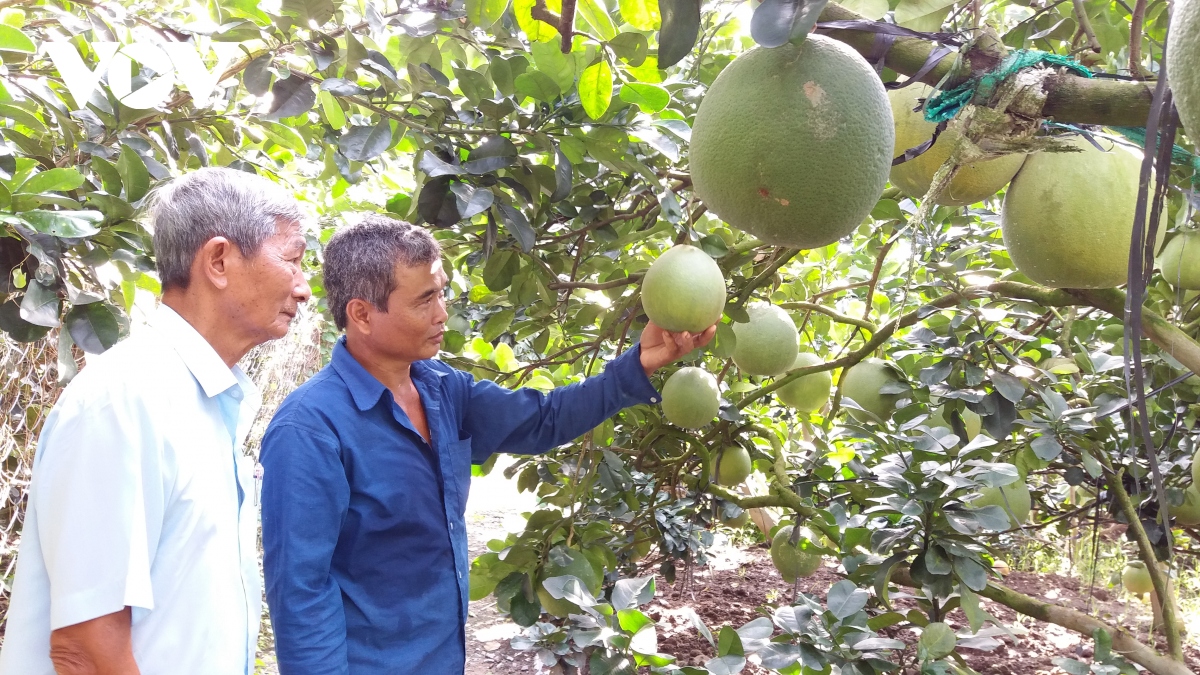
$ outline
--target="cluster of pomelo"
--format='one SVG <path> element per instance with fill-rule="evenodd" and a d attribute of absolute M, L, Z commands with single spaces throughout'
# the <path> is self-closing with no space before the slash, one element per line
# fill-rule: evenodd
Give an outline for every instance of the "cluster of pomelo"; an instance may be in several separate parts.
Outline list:
<path fill-rule="evenodd" d="M 936 172 L 950 156 L 962 137 L 954 121 L 925 153 L 892 167 L 892 158 L 931 139 L 936 125 L 925 120 L 920 101 L 934 92 L 923 84 L 886 92 L 875 72 L 857 52 L 838 41 L 812 34 L 798 44 L 752 49 L 724 69 L 708 90 L 698 110 L 691 139 L 689 161 L 694 188 L 707 207 L 726 222 L 771 244 L 803 249 L 822 247 L 847 236 L 863 223 L 888 181 L 910 197 L 924 198 Z M 1040 284 L 1061 288 L 1106 288 L 1124 284 L 1141 166 L 1141 153 L 1098 134 L 1095 138 L 1074 137 L 1064 152 L 1006 155 L 962 165 L 936 202 L 949 206 L 973 205 L 994 195 L 1008 184 L 1001 220 L 1004 242 L 1018 271 Z M 1177 234 L 1160 254 L 1164 278 L 1177 287 L 1200 290 L 1200 232 Z M 1167 53 L 1180 62 L 1171 75 L 1181 116 L 1195 134 L 1200 131 L 1200 64 L 1192 48 Z M 1194 2 L 1190 11 L 1176 17 L 1182 32 L 1200 33 Z M 1168 226 L 1159 224 L 1159 249 Z"/>

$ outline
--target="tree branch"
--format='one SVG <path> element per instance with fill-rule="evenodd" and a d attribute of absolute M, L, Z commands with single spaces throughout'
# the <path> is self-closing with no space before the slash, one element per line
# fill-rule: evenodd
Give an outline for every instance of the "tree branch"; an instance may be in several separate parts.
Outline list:
<path fill-rule="evenodd" d="M 643 273 L 636 273 L 623 278 L 600 283 L 582 282 L 559 282 L 547 284 L 547 288 L 551 290 L 562 290 L 585 289 L 596 291 L 606 290 L 620 287 L 636 283 L 640 281 L 644 275 Z"/>
<path fill-rule="evenodd" d="M 1040 115 L 1060 122 L 1120 126 L 1143 126 L 1149 115 L 1154 88 L 1143 82 L 1134 82 L 1097 78 L 1091 79 L 1069 74 L 1060 74 L 1049 77 L 1045 83 L 1046 99 Z M 898 73 L 909 75 L 917 73 L 937 46 L 934 42 L 918 38 L 898 37 L 885 58 L 886 65 Z M 938 86 L 944 77 L 951 75 L 941 87 L 949 88 L 967 81 L 972 72 L 951 73 L 956 57 L 950 53 L 920 80 L 932 86 Z M 825 31 L 828 36 L 843 42 L 865 56 L 872 53 L 875 43 L 875 34 L 863 31 L 833 29 Z M 865 20 L 862 16 L 831 2 L 821 14 L 820 21 Z M 982 63 L 971 62 L 974 74 L 981 74 L 992 67 Z"/>
<path fill-rule="evenodd" d="M 990 583 L 979 594 L 1027 616 L 1064 627 L 1089 637 L 1098 629 L 1104 629 L 1112 638 L 1112 648 L 1127 659 L 1144 667 L 1156 675 L 1196 675 L 1185 664 L 1165 657 L 1152 648 L 1138 641 L 1131 633 L 1120 627 L 1114 627 L 1096 618 L 1073 609 L 1041 601 L 995 583 Z M 893 569 L 891 578 L 894 583 L 913 588 L 920 587 L 912 579 L 907 567 Z"/>

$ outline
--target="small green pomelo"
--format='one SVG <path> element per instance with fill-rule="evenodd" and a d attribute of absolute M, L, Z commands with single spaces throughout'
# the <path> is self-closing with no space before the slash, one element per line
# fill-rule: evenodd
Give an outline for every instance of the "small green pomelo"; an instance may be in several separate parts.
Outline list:
<path fill-rule="evenodd" d="M 1029 156 L 1007 191 L 1003 204 L 1001 222 L 1004 243 L 1016 268 L 1036 282 L 1056 288 L 1109 288 L 1125 283 L 1142 158 L 1141 153 L 1121 145 L 1103 142 L 1108 151 L 1097 150 L 1087 139 L 1077 137 L 1068 142 L 1080 152 L 1039 152 Z M 1166 232 L 1164 223 L 1159 226 L 1160 237 Z"/>
<path fill-rule="evenodd" d="M 582 612 L 577 605 L 564 599 L 553 597 L 542 583 L 547 579 L 562 576 L 574 576 L 594 595 L 600 591 L 602 576 L 583 552 L 559 546 L 551 551 L 547 565 L 543 567 L 542 572 L 539 576 L 536 592 L 544 611 L 556 616 L 565 618 L 570 614 L 576 614 Z"/>
<path fill-rule="evenodd" d="M 862 56 L 844 43 L 812 33 L 801 42 L 748 50 L 723 69 L 707 90 L 695 116 L 689 148 L 689 161 L 694 190 L 707 207 L 724 221 L 771 244 L 813 250 L 837 241 L 859 228 L 877 202 L 887 180 L 895 141 L 890 107 L 880 78 Z"/>
<path fill-rule="evenodd" d="M 1200 46 L 1200 0 L 1176 0 L 1172 11 L 1167 40 L 1166 59 L 1175 104 L 1182 124 L 1193 143 L 1200 143 Z"/>
<path fill-rule="evenodd" d="M 700 333 L 716 323 L 722 315 L 726 300 L 725 280 L 716 262 L 699 248 L 681 244 L 668 249 L 648 269 L 642 282 L 642 303 L 647 316 L 654 323 L 667 331 Z"/>
<path fill-rule="evenodd" d="M 961 206 L 973 204 L 994 195 L 1010 181 L 1020 168 L 1026 156 L 1022 154 L 1013 154 L 961 166 L 937 202 L 942 205 Z M 934 175 L 948 158 L 962 136 L 953 122 L 938 138 L 934 145 L 916 158 L 891 167 L 890 182 L 910 197 L 923 198 L 930 186 Z M 927 98 L 936 92 L 926 85 L 916 85 L 888 91 L 895 125 L 895 148 L 893 155 L 898 157 L 907 150 L 921 145 L 931 138 L 937 125 L 925 120 L 923 111 L 914 113 L 919 98 Z"/>
<path fill-rule="evenodd" d="M 823 407 L 830 397 L 832 379 L 830 371 L 823 371 L 801 377 L 788 383 L 776 390 L 776 394 L 782 402 L 801 412 L 814 412 Z M 796 358 L 789 370 L 818 365 L 822 363 L 822 359 L 814 354 L 806 352 L 797 353 Z"/>
<path fill-rule="evenodd" d="M 1174 287 L 1190 290 L 1200 290 L 1200 231 L 1192 231 L 1178 234 L 1167 243 L 1160 256 L 1162 275 L 1165 280 Z"/>
<path fill-rule="evenodd" d="M 670 376 L 663 387 L 661 405 L 664 416 L 672 423 L 685 428 L 700 428 L 711 422 L 720 410 L 720 396 L 717 381 L 709 372 L 697 367 L 683 367 Z"/>
<path fill-rule="evenodd" d="M 1153 585 L 1150 574 L 1145 564 L 1140 561 L 1131 561 L 1128 562 L 1122 575 L 1122 582 L 1127 591 L 1131 593 L 1139 596 L 1153 591 Z"/>
<path fill-rule="evenodd" d="M 932 622 L 924 628 L 918 642 L 918 656 L 924 660 L 937 660 L 950 655 L 954 650 L 957 643 L 957 637 L 953 629 L 943 622 Z"/>
<path fill-rule="evenodd" d="M 901 395 L 880 393 L 882 386 L 900 381 L 895 371 L 881 359 L 869 358 L 852 367 L 843 373 L 842 394 L 881 420 L 888 419 Z M 850 416 L 862 423 L 877 422 L 860 410 L 849 409 Z"/>
<path fill-rule="evenodd" d="M 734 529 L 742 528 L 748 524 L 750 520 L 749 511 L 744 509 L 743 509 L 738 516 L 732 517 L 726 517 L 722 514 L 719 518 L 720 522 L 724 525 Z"/>
<path fill-rule="evenodd" d="M 724 486 L 735 486 L 745 481 L 752 471 L 752 462 L 748 451 L 740 445 L 732 445 L 721 450 L 711 461 L 711 469 L 716 478 L 715 482 Z"/>
<path fill-rule="evenodd" d="M 979 507 L 993 505 L 998 506 L 1005 510 L 1008 514 L 1011 527 L 1016 527 L 1025 523 L 1029 516 L 1032 505 L 1031 493 L 1025 483 L 1020 480 L 1000 488 L 985 487 L 980 490 L 981 496 L 972 502 L 972 506 Z"/>
<path fill-rule="evenodd" d="M 787 583 L 795 583 L 796 579 L 810 576 L 821 567 L 822 559 L 821 555 L 814 551 L 806 550 L 814 544 L 801 537 L 794 546 L 789 540 L 794 526 L 788 525 L 779 529 L 772 540 L 770 551 L 773 564 Z"/>
<path fill-rule="evenodd" d="M 1200 524 L 1200 489 L 1194 484 L 1184 491 L 1184 501 L 1182 505 L 1170 509 L 1170 513 L 1177 525 L 1186 526 L 1188 527 Z"/>
<path fill-rule="evenodd" d="M 746 374 L 765 376 L 777 375 L 792 366 L 798 353 L 799 335 L 796 326 L 786 311 L 776 305 L 758 305 L 747 308 L 749 322 L 732 324 L 736 339 L 732 357 L 735 364 Z"/>

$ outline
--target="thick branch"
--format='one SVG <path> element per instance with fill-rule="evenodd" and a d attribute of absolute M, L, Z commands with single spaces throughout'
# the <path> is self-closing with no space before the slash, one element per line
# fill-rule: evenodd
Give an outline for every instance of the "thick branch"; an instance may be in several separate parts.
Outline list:
<path fill-rule="evenodd" d="M 1112 125 L 1117 126 L 1144 126 L 1149 115 L 1153 88 L 1146 83 L 1101 79 L 1090 79 L 1073 75 L 1059 74 L 1048 79 L 1045 84 L 1047 96 L 1041 116 L 1065 123 Z M 910 75 L 917 73 L 937 46 L 934 42 L 916 38 L 901 37 L 896 39 L 885 59 L 886 65 L 899 73 Z M 873 52 L 876 37 L 867 31 L 836 30 L 825 31 L 831 37 L 847 44 L 865 56 Z M 956 59 L 954 54 L 949 54 L 920 80 L 935 87 L 951 70 Z M 863 20 L 862 16 L 831 2 L 821 14 L 820 21 Z M 970 74 L 964 70 L 949 78 L 943 87 L 948 88 L 966 81 Z M 992 66 L 972 60 L 971 66 L 976 75 L 989 70 Z"/>
<path fill-rule="evenodd" d="M 1104 629 L 1112 638 L 1112 648 L 1127 659 L 1144 667 L 1156 675 L 1196 675 L 1185 664 L 1165 657 L 1152 648 L 1140 642 L 1129 632 L 1122 628 L 1112 626 L 1096 618 L 1072 609 L 1041 601 L 994 583 L 990 584 L 979 594 L 1029 617 L 1064 627 L 1090 637 L 1096 629 Z M 893 582 L 913 588 L 919 587 L 912 579 L 907 568 L 898 568 L 893 570 L 891 577 Z"/>
<path fill-rule="evenodd" d="M 547 287 L 551 290 L 561 290 L 584 289 L 599 291 L 612 289 L 636 283 L 640 281 L 644 275 L 640 273 L 636 273 L 627 277 L 599 283 L 583 282 L 557 282 L 548 284 Z"/>
<path fill-rule="evenodd" d="M 785 310 L 794 310 L 814 311 L 825 315 L 839 323 L 843 323 L 857 326 L 873 333 L 878 329 L 876 325 L 868 320 L 851 317 L 840 313 L 832 309 L 819 304 L 808 302 L 787 302 L 780 305 Z"/>

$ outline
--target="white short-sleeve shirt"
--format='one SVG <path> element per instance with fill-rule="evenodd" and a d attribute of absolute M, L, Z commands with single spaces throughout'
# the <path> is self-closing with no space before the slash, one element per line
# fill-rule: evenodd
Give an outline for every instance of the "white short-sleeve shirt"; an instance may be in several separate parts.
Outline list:
<path fill-rule="evenodd" d="M 257 389 L 239 368 L 229 369 L 205 339 L 174 311 L 163 305 L 154 314 L 152 326 L 93 359 L 68 386 L 47 419 L 38 444 L 0 664 L 0 675 L 55 675 L 49 656 L 50 631 L 132 607 L 132 647 L 141 675 L 245 675 L 252 673 L 262 603 L 256 552 L 257 510 L 252 461 L 240 451 L 261 401 Z"/>

